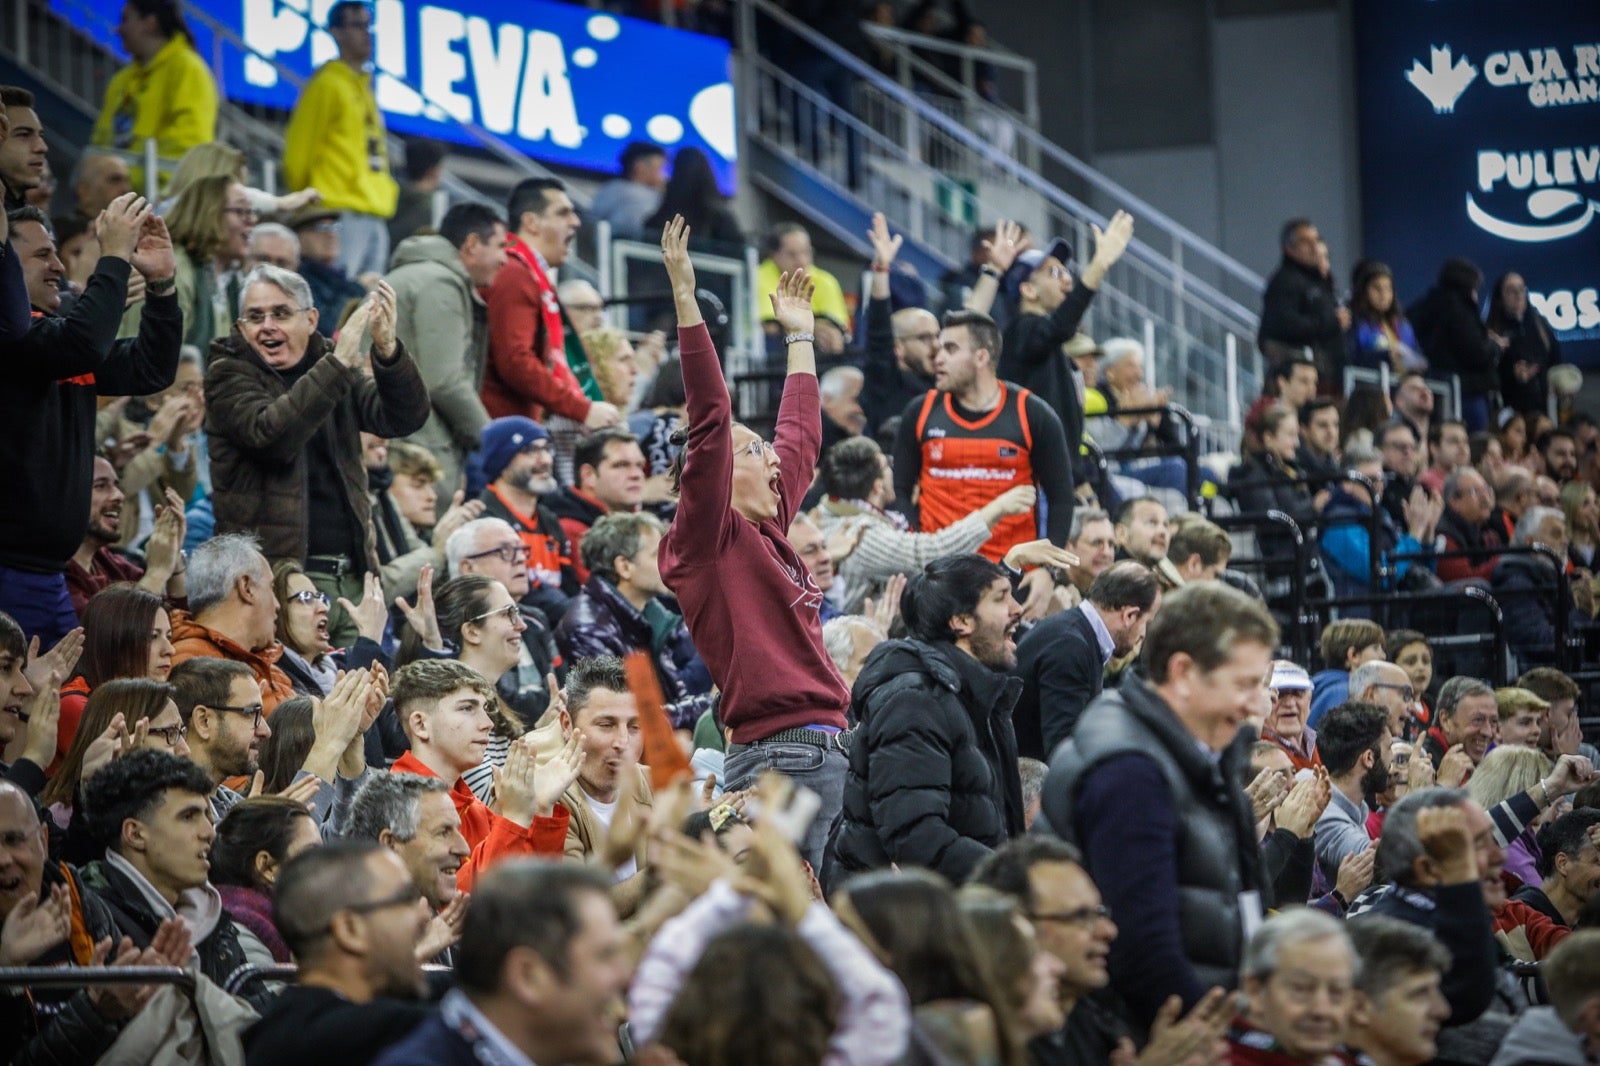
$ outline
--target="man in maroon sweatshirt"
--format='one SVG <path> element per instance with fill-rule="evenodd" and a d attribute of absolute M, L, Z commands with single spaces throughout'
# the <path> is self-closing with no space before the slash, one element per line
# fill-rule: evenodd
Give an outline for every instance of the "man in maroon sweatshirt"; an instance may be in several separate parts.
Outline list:
<path fill-rule="evenodd" d="M 677 217 L 663 231 L 662 248 L 678 315 L 680 354 L 688 414 L 688 440 L 681 457 L 680 497 L 675 519 L 659 549 L 661 575 L 679 601 L 695 645 L 721 690 L 720 718 L 731 731 L 723 783 L 730 790 L 746 789 L 763 770 L 774 769 L 819 794 L 821 809 L 799 845 L 813 869 L 821 869 L 828 836 L 841 811 L 847 763 L 840 743 L 850 692 L 824 649 L 819 611 L 823 595 L 785 535 L 814 471 L 821 444 L 820 402 L 813 344 L 812 285 L 804 272 L 783 275 L 771 300 L 786 341 L 788 372 L 772 445 L 732 418 L 731 400 L 718 357 L 696 304 L 694 271 L 688 255 L 688 227 Z"/>

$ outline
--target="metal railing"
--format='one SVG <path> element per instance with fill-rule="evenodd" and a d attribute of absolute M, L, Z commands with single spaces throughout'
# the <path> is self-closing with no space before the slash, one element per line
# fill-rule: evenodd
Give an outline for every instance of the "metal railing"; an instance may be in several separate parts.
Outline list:
<path fill-rule="evenodd" d="M 1238 434 L 1240 399 L 1258 393 L 1263 371 L 1254 343 L 1263 279 L 1159 211 L 1017 122 L 1016 135 L 1037 147 L 1041 161 L 1058 169 L 1107 209 L 1098 210 L 1013 158 L 997 153 L 987 139 L 764 0 L 741 4 L 742 121 L 747 136 L 788 158 L 839 195 L 851 197 L 866 212 L 879 208 L 909 238 L 951 265 L 968 261 L 972 230 L 982 221 L 1016 217 L 1035 233 L 1065 235 L 1086 260 L 1093 248 L 1093 226 L 1104 225 L 1110 209 L 1125 208 L 1136 216 L 1139 231 L 1098 296 L 1086 322 L 1098 336 L 1123 335 L 1146 339 L 1160 383 L 1171 387 L 1187 409 Z M 840 106 L 767 59 L 761 50 L 761 37 L 777 34 L 799 41 L 855 76 L 859 87 L 851 108 Z M 865 252 L 861 237 L 818 218 L 838 236 Z"/>

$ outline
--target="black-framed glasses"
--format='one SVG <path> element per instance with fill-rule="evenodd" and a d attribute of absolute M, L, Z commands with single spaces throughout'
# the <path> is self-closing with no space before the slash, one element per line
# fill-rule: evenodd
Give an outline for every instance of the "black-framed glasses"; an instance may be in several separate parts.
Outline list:
<path fill-rule="evenodd" d="M 1079 908 L 1071 911 L 1048 913 L 1029 913 L 1030 919 L 1036 922 L 1045 921 L 1076 925 L 1089 925 L 1098 921 L 1111 919 L 1111 910 L 1103 904 L 1096 906 Z"/>
<path fill-rule="evenodd" d="M 259 727 L 265 713 L 264 704 L 258 704 L 243 706 L 219 705 L 206 705 L 212 710 L 252 716 L 254 727 Z"/>
<path fill-rule="evenodd" d="M 414 906 L 422 897 L 421 892 L 413 885 L 409 884 L 392 896 L 376 900 L 348 904 L 339 908 L 336 913 L 345 912 L 360 914 L 366 914 L 400 906 Z M 324 935 L 332 931 L 332 921 L 318 930 L 317 934 Z"/>
<path fill-rule="evenodd" d="M 286 600 L 308 606 L 315 604 L 325 607 L 330 607 L 331 599 L 327 594 L 315 589 L 309 589 L 288 595 Z"/>
<path fill-rule="evenodd" d="M 476 559 L 497 556 L 504 562 L 511 563 L 518 561 L 524 561 L 530 556 L 529 548 L 525 545 L 519 544 L 515 546 L 501 546 L 465 556 L 466 559 Z"/>
<path fill-rule="evenodd" d="M 147 727 L 146 732 L 148 736 L 161 738 L 169 748 L 174 748 L 184 733 L 184 725 L 178 724 L 165 727 Z"/>
<path fill-rule="evenodd" d="M 515 623 L 520 617 L 520 612 L 516 603 L 510 603 L 501 608 L 495 609 L 465 620 L 468 623 L 476 623 L 496 616 L 500 616 L 509 623 Z"/>
<path fill-rule="evenodd" d="M 253 308 L 242 313 L 239 320 L 244 323 L 255 326 L 259 326 L 265 323 L 268 318 L 277 323 L 287 323 L 299 315 L 305 313 L 305 309 L 283 305 L 279 305 L 265 310 Z"/>
<path fill-rule="evenodd" d="M 1403 700 L 1407 702 L 1416 700 L 1416 692 L 1412 685 L 1408 684 L 1388 683 L 1374 683 L 1371 687 L 1382 689 L 1394 690 L 1400 693 Z"/>

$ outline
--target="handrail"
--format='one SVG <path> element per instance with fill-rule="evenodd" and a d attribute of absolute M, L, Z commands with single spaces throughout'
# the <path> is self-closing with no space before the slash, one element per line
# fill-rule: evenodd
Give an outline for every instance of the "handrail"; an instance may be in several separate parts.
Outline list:
<path fill-rule="evenodd" d="M 996 110 L 1007 116 L 1019 119 L 1035 129 L 1039 120 L 1037 84 L 1037 66 L 1033 61 L 1010 52 L 972 46 L 863 20 L 862 28 L 868 35 L 895 46 L 894 55 L 901 73 L 901 83 L 906 85 L 905 72 L 912 69 L 922 78 L 965 100 L 969 105 Z M 989 100 L 981 95 L 974 84 L 954 78 L 919 55 L 917 50 L 938 51 L 961 59 L 963 73 L 972 74 L 980 63 L 1020 72 L 1024 83 L 1024 107 L 1020 110 L 1000 101 Z"/>
<path fill-rule="evenodd" d="M 130 984 L 162 984 L 173 985 L 189 993 L 195 990 L 195 978 L 187 969 L 171 966 L 81 966 L 59 967 L 12 966 L 0 968 L 0 987 L 49 988 L 68 988 Z"/>
<path fill-rule="evenodd" d="M 1090 217 L 1102 221 L 1105 217 L 1072 199 L 1069 195 L 1013 160 L 995 156 L 979 135 L 928 105 L 912 91 L 887 78 L 858 57 L 777 7 L 771 0 L 752 0 L 739 8 L 751 20 L 756 10 L 829 56 L 835 62 L 877 87 L 917 114 L 919 119 L 979 154 L 1018 181 L 1057 202 L 1067 202 Z M 1169 231 L 1182 246 L 1256 292 L 1264 289 L 1265 279 L 1139 197 L 1043 137 L 1025 127 L 1018 131 L 1019 136 L 1033 140 L 1045 155 L 1140 218 Z M 1130 244 L 1130 251 L 1143 245 L 1149 255 L 1155 252 L 1137 236 Z M 1243 311 L 1253 327 L 1255 312 Z M 748 29 L 753 40 L 753 24 Z"/>

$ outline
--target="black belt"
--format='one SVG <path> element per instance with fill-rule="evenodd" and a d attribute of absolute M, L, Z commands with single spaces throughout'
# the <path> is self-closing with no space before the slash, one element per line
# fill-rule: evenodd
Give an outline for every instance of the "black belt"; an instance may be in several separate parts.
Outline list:
<path fill-rule="evenodd" d="M 309 555 L 304 567 L 307 573 L 314 573 L 337 578 L 358 572 L 354 562 L 348 555 Z"/>
<path fill-rule="evenodd" d="M 846 749 L 845 734 L 803 727 L 797 727 L 780 731 L 749 744 L 730 744 L 727 751 L 730 755 L 758 744 L 775 743 L 802 743 L 818 747 L 826 750 L 830 749 L 842 751 Z"/>

